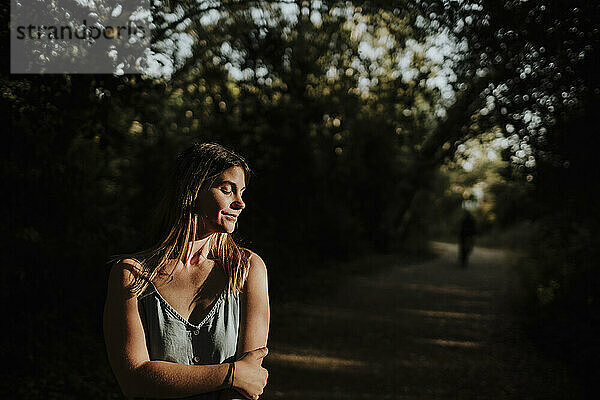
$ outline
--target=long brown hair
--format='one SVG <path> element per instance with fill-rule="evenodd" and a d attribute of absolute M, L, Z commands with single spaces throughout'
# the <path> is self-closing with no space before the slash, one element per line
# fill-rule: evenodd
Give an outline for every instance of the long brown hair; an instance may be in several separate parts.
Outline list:
<path fill-rule="evenodd" d="M 157 275 L 170 259 L 178 263 L 184 260 L 189 251 L 190 243 L 195 240 L 198 227 L 198 217 L 194 202 L 199 192 L 210 188 L 220 174 L 229 168 L 236 166 L 242 168 L 247 182 L 251 171 L 244 159 L 239 155 L 218 144 L 212 143 L 194 144 L 182 152 L 177 156 L 174 168 L 158 211 L 159 219 L 157 243 L 148 249 L 128 256 L 142 265 L 140 273 L 135 274 L 136 278 L 130 286 L 131 293 L 139 296 Z M 249 259 L 249 251 L 239 247 L 229 233 L 214 233 L 210 239 L 209 257 L 215 259 L 223 268 L 228 278 L 228 290 L 237 294 L 242 288 L 248 273 Z M 118 256 L 114 259 L 123 260 L 123 256 Z"/>

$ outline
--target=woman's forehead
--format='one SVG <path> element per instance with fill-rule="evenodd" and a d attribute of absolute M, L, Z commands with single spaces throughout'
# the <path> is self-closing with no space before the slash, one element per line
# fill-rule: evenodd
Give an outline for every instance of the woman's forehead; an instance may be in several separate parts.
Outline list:
<path fill-rule="evenodd" d="M 244 169 L 238 166 L 234 166 L 227 169 L 220 174 L 218 180 L 223 181 L 227 181 L 232 182 L 241 187 L 245 187 L 245 174 Z"/>

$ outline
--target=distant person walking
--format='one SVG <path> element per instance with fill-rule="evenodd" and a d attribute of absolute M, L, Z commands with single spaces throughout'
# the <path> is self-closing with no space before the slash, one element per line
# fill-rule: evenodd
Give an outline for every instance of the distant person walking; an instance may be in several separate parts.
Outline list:
<path fill-rule="evenodd" d="M 472 251 L 474 244 L 474 237 L 476 233 L 476 225 L 475 220 L 471 213 L 466 209 L 464 215 L 461 221 L 460 231 L 459 250 L 459 258 L 460 264 L 465 268 L 468 264 L 468 260 L 469 256 Z"/>

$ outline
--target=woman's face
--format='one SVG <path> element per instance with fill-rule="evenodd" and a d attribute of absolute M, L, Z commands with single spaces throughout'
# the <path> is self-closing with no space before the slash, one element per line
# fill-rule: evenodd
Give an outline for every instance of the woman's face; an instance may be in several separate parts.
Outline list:
<path fill-rule="evenodd" d="M 242 199 L 242 195 L 245 189 L 245 174 L 241 167 L 235 166 L 226 170 L 218 176 L 212 187 L 207 190 L 199 192 L 196 201 L 196 207 L 200 219 L 199 224 L 199 229 L 205 228 L 206 232 L 198 232 L 203 234 L 220 233 L 232 233 L 236 226 L 237 220 L 241 212 L 245 208 L 245 204 Z"/>

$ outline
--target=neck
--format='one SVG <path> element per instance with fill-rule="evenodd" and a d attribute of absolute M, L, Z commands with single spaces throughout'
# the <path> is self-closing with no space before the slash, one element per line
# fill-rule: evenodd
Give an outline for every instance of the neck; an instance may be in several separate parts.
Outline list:
<path fill-rule="evenodd" d="M 185 265 L 195 264 L 203 260 L 207 259 L 209 253 L 210 247 L 210 240 L 212 235 L 208 234 L 204 235 L 189 243 L 189 250 L 186 259 Z"/>

